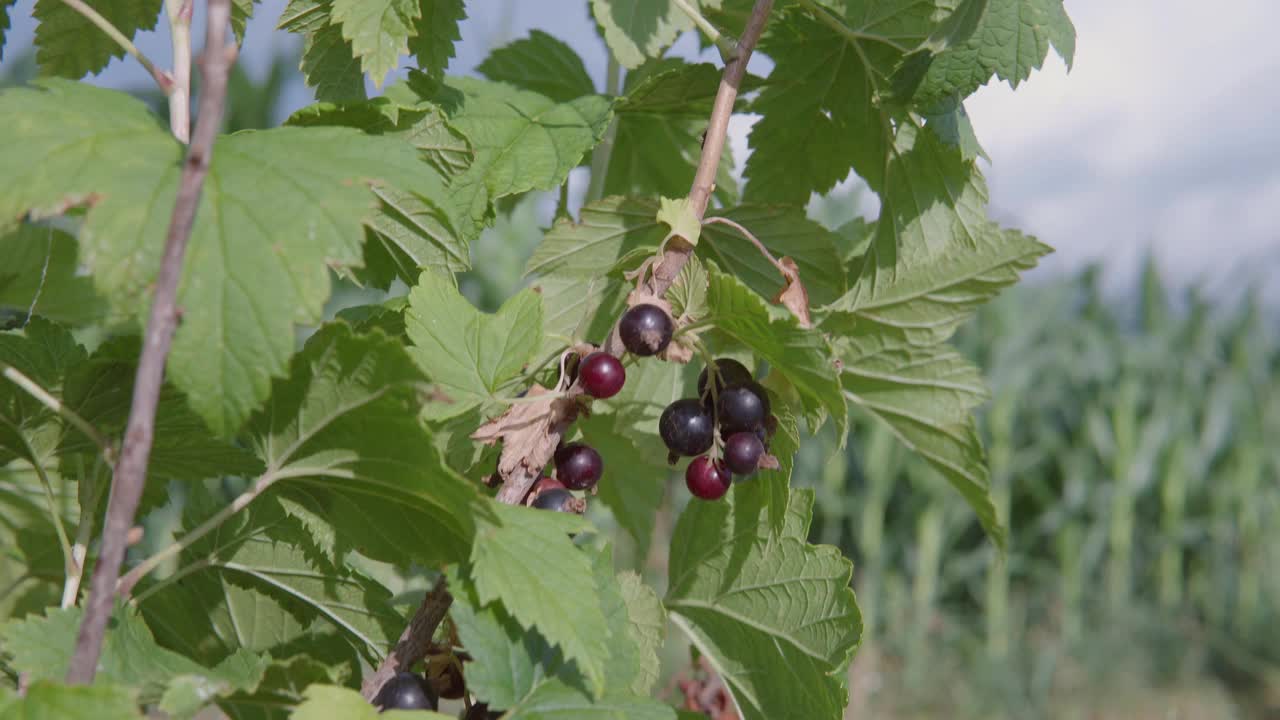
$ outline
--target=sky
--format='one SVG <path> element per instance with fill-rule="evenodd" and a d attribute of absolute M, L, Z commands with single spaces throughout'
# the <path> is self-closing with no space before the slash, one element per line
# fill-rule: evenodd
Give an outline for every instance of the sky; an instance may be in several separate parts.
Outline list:
<path fill-rule="evenodd" d="M 991 163 L 983 168 L 990 186 L 992 216 L 1032 234 L 1058 249 L 1034 275 L 1042 278 L 1103 260 L 1111 287 L 1129 285 L 1143 256 L 1152 250 L 1175 284 L 1204 283 L 1214 292 L 1230 293 L 1250 283 L 1268 285 L 1267 298 L 1280 303 L 1280 282 L 1266 282 L 1280 271 L 1280 141 L 1276 130 L 1280 109 L 1280 43 L 1272 42 L 1271 30 L 1280 20 L 1280 4 L 1274 0 L 1065 0 L 1079 33 L 1075 61 L 1069 71 L 1056 55 L 1015 92 L 1003 84 L 988 85 L 966 103 Z M 601 88 L 607 55 L 580 0 L 472 0 L 451 72 L 470 73 L 492 47 L 523 36 L 532 28 L 544 29 L 574 45 Z M 265 0 L 251 23 L 242 60 L 251 74 L 261 76 L 273 52 L 298 50 L 297 40 L 272 28 L 286 0 Z M 35 0 L 18 0 L 2 67 L 31 42 L 34 24 L 29 15 Z M 143 86 L 150 80 L 132 59 L 116 60 L 92 82 L 114 87 Z M 168 37 L 162 22 L 159 31 L 140 34 L 136 44 L 159 63 L 168 64 Z M 741 163 L 751 118 L 738 117 L 731 127 L 731 143 Z M 283 101 L 286 113 L 311 102 L 310 92 L 298 82 L 290 87 Z M 697 54 L 696 38 L 687 33 L 672 51 L 687 58 Z M 766 73 L 769 65 L 755 62 L 751 70 Z"/>

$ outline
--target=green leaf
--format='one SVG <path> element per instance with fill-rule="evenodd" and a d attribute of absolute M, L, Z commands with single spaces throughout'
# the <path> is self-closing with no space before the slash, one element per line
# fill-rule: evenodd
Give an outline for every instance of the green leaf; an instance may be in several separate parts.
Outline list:
<path fill-rule="evenodd" d="M 476 237 L 458 233 L 457 227 L 470 228 L 470 219 L 454 224 L 471 208 L 453 206 L 446 197 L 426 198 L 420 195 L 389 187 L 374 188 L 378 201 L 378 210 L 366 223 L 367 237 L 364 252 L 365 268 L 356 275 L 379 287 L 388 287 L 396 277 L 409 284 L 414 283 L 423 268 L 439 268 L 452 273 L 470 268 L 469 245 Z M 449 124 L 441 108 L 429 105 L 406 107 L 380 96 L 371 100 L 338 104 L 319 103 L 297 111 L 287 120 L 287 124 L 301 126 L 340 126 L 357 128 L 367 133 L 397 138 L 418 151 L 445 176 L 452 176 L 466 169 L 474 157 L 465 137 Z"/>
<path fill-rule="evenodd" d="M 702 227 L 700 219 L 695 212 L 689 199 L 683 197 L 676 199 L 661 197 L 656 220 L 671 227 L 669 235 L 679 236 L 692 245 L 697 245 L 701 232 Z"/>
<path fill-rule="evenodd" d="M 272 376 L 281 375 L 294 348 L 293 323 L 318 321 L 329 291 L 329 266 L 358 265 L 363 235 L 361 223 L 373 202 L 364 178 L 378 178 L 428 197 L 444 196 L 444 180 L 431 165 L 405 153 L 399 140 L 369 136 L 345 128 L 280 128 L 268 131 L 239 133 L 218 139 L 190 241 L 178 300 L 185 314 L 174 341 L 168 369 L 175 383 L 187 393 L 194 409 L 220 434 L 232 434 L 267 394 Z M 11 119 L 11 130 L 0 139 L 0 217 L 17 217 L 27 210 L 55 208 L 70 201 L 92 204 L 81 231 L 81 244 L 97 285 L 119 313 L 145 313 L 171 210 L 183 150 L 144 105 L 122 94 L 64 81 L 48 81 L 42 89 L 13 89 L 0 93 L 0 111 Z"/>
<path fill-rule="evenodd" d="M 790 381 L 799 393 L 811 425 L 816 425 L 824 410 L 834 419 L 842 436 L 847 423 L 845 402 L 840 388 L 832 350 L 823 336 L 815 330 L 801 328 L 795 316 L 785 309 L 768 303 L 734 276 L 714 270 L 711 274 L 708 296 L 712 311 L 710 317 L 716 327 L 747 347 Z"/>
<path fill-rule="evenodd" d="M 702 318 L 708 313 L 707 298 L 708 274 L 705 266 L 695 255 L 688 259 L 666 293 L 665 298 L 672 306 L 673 315 L 678 318 L 684 316 L 691 318 Z"/>
<path fill-rule="evenodd" d="M 616 107 L 616 127 L 604 189 L 606 195 L 655 195 L 678 198 L 688 191 L 701 156 L 702 140 L 712 102 L 719 85 L 721 70 L 710 64 L 690 65 L 674 59 L 651 61 L 627 76 L 623 95 Z M 737 182 L 732 174 L 733 162 L 727 142 L 716 175 L 714 197 L 726 206 L 736 202 Z"/>
<path fill-rule="evenodd" d="M 415 23 L 422 16 L 418 0 L 332 0 L 331 22 L 341 27 L 342 37 L 350 43 L 355 56 L 360 59 L 363 71 L 370 75 L 376 86 L 380 89 L 387 73 L 394 69 L 400 56 L 409 53 L 408 38 L 415 33 Z"/>
<path fill-rule="evenodd" d="M 449 278 L 435 273 L 426 272 L 411 292 L 405 318 L 408 335 L 413 343 L 411 354 L 420 367 L 427 372 L 443 399 L 432 407 L 433 417 L 448 417 L 465 412 L 477 406 L 487 406 L 501 399 L 500 387 L 520 375 L 542 339 L 542 306 L 538 294 L 530 290 L 523 291 L 507 301 L 496 314 L 482 313 L 460 294 Z"/>
<path fill-rule="evenodd" d="M 492 199 L 534 190 L 551 190 L 563 184 L 570 170 L 579 164 L 583 156 L 600 141 L 612 117 L 611 102 L 600 95 L 586 95 L 561 104 L 541 94 L 514 88 L 508 85 L 467 78 L 451 78 L 447 87 L 461 93 L 458 106 L 450 111 L 451 122 L 471 141 L 477 157 L 470 171 L 482 179 Z"/>
<path fill-rule="evenodd" d="M 43 74 L 66 77 L 74 80 L 102 71 L 113 58 L 124 58 L 125 50 L 71 6 L 59 0 L 37 0 L 33 14 L 38 23 L 35 33 L 36 58 Z M 162 6 L 162 0 L 96 0 L 92 7 L 126 37 L 132 39 L 139 30 L 151 30 L 156 26 Z"/>
<path fill-rule="evenodd" d="M 323 685 L 313 685 L 305 691 L 306 701 L 294 708 L 290 716 L 291 720 L 449 720 L 453 717 L 434 712 L 421 710 L 416 711 L 396 710 L 381 712 L 361 696 L 357 691 L 342 687 Z"/>
<path fill-rule="evenodd" d="M 965 42 L 947 49 L 934 57 L 924 78 L 913 99 L 920 107 L 931 107 L 949 97 L 967 97 L 995 76 L 1015 87 L 1029 78 L 1032 71 L 1042 68 L 1051 45 L 1070 68 L 1073 62 L 1075 46 L 1075 28 L 1067 14 L 1062 0 L 990 0 L 972 35 Z"/>
<path fill-rule="evenodd" d="M 0 270 L 0 313 L 7 311 L 25 315 L 28 311 L 60 323 L 75 326 L 86 325 L 101 316 L 101 304 L 88 277 L 78 275 L 77 244 L 72 236 L 51 226 L 24 223 L 7 233 L 0 233 L 0 256 L 5 257 L 5 265 Z"/>
<path fill-rule="evenodd" d="M 331 23 L 331 16 L 332 0 L 289 0 L 278 21 L 277 28 L 286 30 L 293 33 L 308 34 L 316 32 Z"/>
<path fill-rule="evenodd" d="M 59 396 L 67 372 L 84 361 L 86 353 L 67 329 L 36 316 L 19 332 L 0 332 L 0 366 L 10 366 L 50 394 Z M 45 405 L 7 378 L 0 379 L 0 462 L 13 459 L 3 451 L 22 458 L 34 465 L 44 465 L 49 456 L 53 454 L 63 431 L 63 420 Z"/>
<path fill-rule="evenodd" d="M 231 25 L 237 44 L 243 44 L 245 34 L 248 22 L 252 17 L 255 5 L 260 0 L 232 0 L 231 13 Z"/>
<path fill-rule="evenodd" d="M 535 357 L 544 357 L 578 341 L 598 342 L 607 336 L 616 320 L 625 309 L 625 300 L 630 288 L 619 278 L 603 275 L 592 277 L 579 277 L 557 274 L 548 276 L 541 276 L 534 280 L 532 287 L 541 294 L 544 310 L 544 340 Z"/>
<path fill-rule="evenodd" d="M 669 569 L 670 588 L 664 601 L 674 624 L 688 635 L 702 655 L 708 657 L 731 690 L 744 720 L 779 717 L 839 717 L 848 697 L 840 676 L 859 640 L 862 622 L 849 584 L 853 566 L 834 547 L 809 545 L 805 542 L 812 505 L 812 493 L 792 491 L 784 531 L 780 536 L 769 531 L 767 518 L 742 510 L 736 491 L 729 502 L 691 503 L 678 520 L 671 546 L 687 550 L 671 554 Z"/>
<path fill-rule="evenodd" d="M 843 295 L 846 289 L 843 264 L 838 253 L 835 235 L 818 224 L 806 218 L 803 209 L 759 206 L 741 206 L 714 213 L 736 222 L 752 232 L 772 253 L 775 258 L 790 257 L 796 262 L 803 283 L 813 306 L 824 305 Z M 771 298 L 784 288 L 784 278 L 778 270 L 736 230 L 722 224 L 707 224 L 703 228 L 697 254 L 717 263 L 720 267 L 739 278 L 760 295 Z"/>
<path fill-rule="evenodd" d="M 990 160 L 977 138 L 974 128 L 963 103 L 953 97 L 938 103 L 925 114 L 926 126 L 947 144 L 959 147 L 963 158 L 967 161 L 972 161 L 979 157 Z"/>
<path fill-rule="evenodd" d="M 41 681 L 32 684 L 24 698 L 9 694 L 8 689 L 0 688 L 0 720 L 141 720 L 145 717 L 139 711 L 131 689 L 106 685 L 84 686 L 65 686 L 53 682 Z"/>
<path fill-rule="evenodd" d="M 156 644 L 151 632 L 136 611 L 121 607 L 115 613 L 107 631 L 97 669 L 99 682 L 139 688 L 141 703 L 154 702 L 164 696 L 170 701 L 170 708 L 187 716 L 217 697 L 255 689 L 265 670 L 266 659 L 244 651 L 209 670 L 184 656 Z M 11 621 L 0 627 L 6 653 L 12 656 L 11 667 L 35 680 L 52 680 L 63 676 L 73 653 L 83 612 L 79 607 L 63 609 L 50 608 L 43 616 Z M 192 683 L 198 684 L 202 697 L 191 695 Z"/>
<path fill-rule="evenodd" d="M 272 497 L 257 499 L 248 511 L 242 511 L 184 550 L 172 578 L 146 582 L 135 594 L 141 612 L 164 645 L 207 663 L 219 662 L 238 651 L 281 653 L 303 645 L 320 654 L 320 640 L 328 635 L 340 636 L 347 647 L 376 662 L 403 630 L 403 618 L 391 607 L 391 593 L 345 565 L 332 566 L 307 551 L 308 537 L 298 524 L 291 521 Z M 203 494 L 192 494 L 184 525 L 191 529 L 221 507 L 222 501 Z"/>
<path fill-rule="evenodd" d="M 591 526 L 579 517 L 494 503 L 495 520 L 480 520 L 471 559 L 478 599 L 483 603 L 499 601 L 522 626 L 535 628 L 569 660 L 575 662 L 597 695 L 604 689 L 605 670 L 609 655 L 608 627 L 601 606 L 601 599 L 593 578 L 591 559 L 569 539 L 569 533 L 580 532 Z"/>
<path fill-rule="evenodd" d="M 459 24 L 466 16 L 463 0 L 420 0 L 423 12 L 415 24 L 415 31 L 409 40 L 409 49 L 417 58 L 419 67 L 434 77 L 441 77 L 450 59 L 455 55 L 455 44 L 460 38 Z"/>
<path fill-rule="evenodd" d="M 667 232 L 667 228 L 657 220 L 658 206 L 652 200 L 618 197 L 609 197 L 582 207 L 578 223 L 568 219 L 558 219 L 532 254 L 526 266 L 526 274 L 549 278 L 567 277 L 596 278 L 610 271 L 620 260 L 639 248 L 658 248 Z"/>
<path fill-rule="evenodd" d="M 850 34 L 845 34 L 804 13 L 792 12 L 773 22 L 760 48 L 777 62 L 769 81 L 752 108 L 764 116 L 753 126 L 748 142 L 753 151 L 744 169 L 749 181 L 743 196 L 746 202 L 806 205 L 812 192 L 824 193 L 846 177 L 852 168 L 877 192 L 882 191 L 896 121 L 883 96 L 891 92 L 892 75 L 907 54 L 922 44 L 949 15 L 933 3 L 914 0 L 884 0 L 872 3 L 851 3 L 843 25 Z"/>
<path fill-rule="evenodd" d="M 675 720 L 675 712 L 670 706 L 660 701 L 627 693 L 612 693 L 595 700 L 582 691 L 556 680 L 540 684 L 532 694 L 502 717 L 506 720 Z"/>
<path fill-rule="evenodd" d="M 289 497 L 320 516 L 328 518 L 341 535 L 369 557 L 386 562 L 415 561 L 432 568 L 467 557 L 474 532 L 472 514 L 483 511 L 475 484 L 447 468 L 417 417 L 422 376 L 400 343 L 378 332 L 358 337 L 342 322 L 323 327 L 294 360 L 288 380 L 277 380 L 268 405 L 249 423 L 254 446 L 268 466 L 268 475 L 283 479 Z"/>
<path fill-rule="evenodd" d="M 616 59 L 626 68 L 637 68 L 648 58 L 660 56 L 675 40 L 679 34 L 694 27 L 692 20 L 671 0 L 591 0 L 592 11 L 596 21 L 603 30 L 605 40 Z M 696 8 L 700 5 L 718 6 L 720 2 L 689 0 L 689 4 Z"/>
<path fill-rule="evenodd" d="M 1014 282 L 1051 249 L 1031 237 L 1001 229 L 985 217 L 986 185 L 976 168 L 962 159 L 957 149 L 943 147 L 931 131 L 904 127 L 899 134 L 900 153 L 891 176 L 891 194 L 883 207 L 874 238 L 850 291 L 830 306 L 821 327 L 837 336 L 847 362 L 891 347 L 932 345 L 945 341 L 977 307 Z"/>
<path fill-rule="evenodd" d="M 989 397 L 977 368 L 949 347 L 939 345 L 934 347 L 891 350 L 844 365 L 843 381 L 847 395 L 852 403 L 885 423 L 907 447 L 923 457 L 953 485 L 973 508 L 987 534 L 1000 546 L 1004 547 L 1005 533 L 991 499 L 985 453 L 971 411 Z"/>
<path fill-rule="evenodd" d="M 626 606 L 629 633 L 637 648 L 639 666 L 631 685 L 631 690 L 641 696 L 650 694 L 660 675 L 660 660 L 658 654 L 664 642 L 666 626 L 666 614 L 656 592 L 642 581 L 638 574 L 628 571 L 619 574 L 616 579 L 620 584 L 621 594 Z"/>
<path fill-rule="evenodd" d="M 314 89 L 317 100 L 326 101 L 358 100 L 366 97 L 364 78 L 360 63 L 350 42 L 343 37 L 341 28 L 335 25 L 326 25 L 307 35 L 304 43 L 300 68 L 308 86 Z"/>
<path fill-rule="evenodd" d="M 476 69 L 489 80 L 509 83 L 517 87 L 539 93 L 556 102 L 563 103 L 595 92 L 593 83 L 581 59 L 573 49 L 558 39 L 542 31 L 534 29 L 528 38 L 517 40 L 494 50 Z"/>
<path fill-rule="evenodd" d="M 579 678 L 565 662 L 560 652 L 550 646 L 539 632 L 523 628 L 499 603 L 481 604 L 472 580 L 450 571 L 448 585 L 454 600 L 449 614 L 457 628 L 459 638 L 473 660 L 464 667 L 468 688 L 495 710 L 515 707 L 539 685 L 560 674 L 569 682 L 581 682 Z"/>

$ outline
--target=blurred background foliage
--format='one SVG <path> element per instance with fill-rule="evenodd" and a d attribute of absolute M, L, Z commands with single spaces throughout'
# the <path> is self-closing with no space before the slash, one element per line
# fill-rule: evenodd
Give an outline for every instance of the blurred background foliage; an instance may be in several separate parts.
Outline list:
<path fill-rule="evenodd" d="M 993 394 L 981 417 L 997 504 L 1011 532 L 1008 554 L 1001 556 L 986 542 L 969 507 L 932 470 L 909 454 L 886 429 L 856 415 L 847 452 L 838 453 L 829 434 L 806 439 L 792 482 L 817 489 L 818 505 L 811 539 L 839 546 L 857 564 L 854 581 L 867 628 L 851 672 L 849 718 L 1280 718 L 1280 341 L 1277 309 L 1262 307 L 1251 292 L 1231 301 L 1193 287 L 1170 291 L 1153 257 L 1124 293 L 1102 293 L 1102 266 L 1051 279 L 1039 274 L 1006 293 L 962 329 L 956 344 L 983 369 Z M 481 308 L 492 310 L 522 286 L 524 263 L 552 219 L 557 198 L 533 194 L 503 207 L 496 223 L 472 247 L 473 269 L 458 278 L 464 293 Z M 279 89 L 296 76 L 296 57 L 280 55 L 255 79 L 238 67 L 231 83 L 227 131 L 268 127 L 280 122 Z M 666 537 L 688 493 L 668 492 L 652 548 L 642 554 L 618 531 L 618 562 L 644 570 L 657 585 L 665 574 Z M 833 228 L 853 215 L 860 199 L 856 190 L 814 201 L 810 214 Z M 378 301 L 385 295 L 337 278 L 328 317 L 345 307 Z M 165 542 L 182 504 L 176 501 L 147 519 L 147 546 Z M 35 72 L 29 57 L 12 65 L 0 85 L 26 82 Z M 22 583 L 0 567 L 0 589 L 10 588 L 7 605 L 43 602 L 13 593 Z M 163 98 L 143 88 L 136 93 L 164 113 Z M 570 183 L 578 195 L 587 179 L 579 168 Z M 687 664 L 687 658 L 668 658 L 671 673 Z M 595 519 L 606 530 L 613 521 L 604 513 Z"/>

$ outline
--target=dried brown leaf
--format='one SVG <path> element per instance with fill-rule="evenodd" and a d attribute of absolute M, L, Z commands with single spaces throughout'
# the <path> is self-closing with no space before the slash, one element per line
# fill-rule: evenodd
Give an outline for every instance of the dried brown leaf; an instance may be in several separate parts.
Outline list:
<path fill-rule="evenodd" d="M 812 328 L 812 324 L 809 307 L 809 301 L 807 291 L 800 280 L 798 267 L 794 260 L 789 257 L 782 257 L 778 262 L 786 283 L 784 287 L 773 299 L 774 304 L 781 304 L 788 308 L 796 317 L 803 328 Z"/>

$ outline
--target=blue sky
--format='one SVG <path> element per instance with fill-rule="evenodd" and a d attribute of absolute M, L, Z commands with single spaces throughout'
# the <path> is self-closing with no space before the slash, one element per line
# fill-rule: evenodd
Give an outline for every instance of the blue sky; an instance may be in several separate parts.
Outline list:
<path fill-rule="evenodd" d="M 1261 284 L 1280 269 L 1280 143 L 1275 129 L 1280 110 L 1280 46 L 1269 33 L 1280 19 L 1280 4 L 1272 0 L 1233 0 L 1221 3 L 1179 0 L 1066 0 L 1079 35 L 1076 63 L 1069 74 L 1056 56 L 1015 93 L 1003 84 L 985 87 L 967 103 L 979 136 L 993 162 L 985 168 L 991 188 L 992 212 L 1000 220 L 1035 234 L 1058 250 L 1037 273 L 1042 276 L 1072 269 L 1092 260 L 1106 259 L 1113 285 L 1127 283 L 1141 255 L 1152 248 L 1177 282 L 1206 281 L 1222 292 L 1242 286 L 1241 275 Z M 581 0 L 473 0 L 451 72 L 469 73 L 493 47 L 539 27 L 566 40 L 578 51 L 600 85 L 607 58 Z M 261 74 L 272 51 L 297 48 L 296 39 L 272 29 L 285 0 L 266 0 L 250 27 L 243 59 L 251 73 Z M 29 15 L 35 0 L 20 0 L 14 10 L 5 65 L 30 42 L 34 25 Z M 144 85 L 150 80 L 132 60 L 115 62 L 93 81 L 110 86 Z M 163 65 L 169 60 L 166 29 L 140 36 L 138 46 Z M 737 118 L 730 137 L 741 162 L 750 118 Z M 310 103 L 310 93 L 298 83 L 285 96 L 286 111 Z M 691 34 L 680 40 L 674 52 L 688 57 L 697 50 Z M 1270 283 L 1269 298 L 1280 299 L 1280 283 Z"/>

